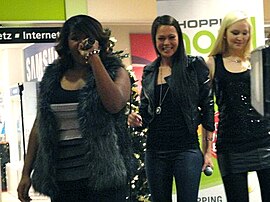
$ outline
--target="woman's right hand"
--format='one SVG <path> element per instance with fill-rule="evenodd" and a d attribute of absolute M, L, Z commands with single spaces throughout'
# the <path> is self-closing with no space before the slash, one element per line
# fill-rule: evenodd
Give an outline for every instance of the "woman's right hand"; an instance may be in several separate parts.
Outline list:
<path fill-rule="evenodd" d="M 142 126 L 142 117 L 138 114 L 134 112 L 132 112 L 132 113 L 128 115 L 128 125 L 132 127 L 138 127 Z"/>
<path fill-rule="evenodd" d="M 22 202 L 30 202 L 32 200 L 29 195 L 29 190 L 31 186 L 31 180 L 29 176 L 22 176 L 21 180 L 20 181 L 17 189 L 18 195 L 18 199 Z"/>

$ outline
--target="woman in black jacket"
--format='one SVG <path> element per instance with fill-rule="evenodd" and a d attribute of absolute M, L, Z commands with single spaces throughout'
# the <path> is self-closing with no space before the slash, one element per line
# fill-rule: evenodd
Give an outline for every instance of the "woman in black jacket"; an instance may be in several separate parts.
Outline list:
<path fill-rule="evenodd" d="M 175 178 L 177 190 L 177 197 L 178 201 L 183 201 L 196 202 L 197 200 L 201 171 L 205 170 L 206 166 L 213 167 L 211 156 L 211 148 L 212 132 L 214 129 L 213 98 L 212 96 L 208 69 L 203 59 L 199 57 L 186 56 L 184 47 L 182 33 L 178 22 L 172 16 L 164 15 L 156 18 L 152 25 L 152 39 L 156 52 L 158 56 L 156 60 L 144 68 L 142 83 L 141 102 L 139 114 L 133 113 L 130 114 L 128 120 L 129 125 L 135 127 L 148 127 L 146 159 L 146 172 L 153 202 L 167 202 L 171 201 L 173 176 Z M 199 147 L 197 129 L 201 122 L 207 131 L 203 137 L 204 147 L 204 157 Z"/>

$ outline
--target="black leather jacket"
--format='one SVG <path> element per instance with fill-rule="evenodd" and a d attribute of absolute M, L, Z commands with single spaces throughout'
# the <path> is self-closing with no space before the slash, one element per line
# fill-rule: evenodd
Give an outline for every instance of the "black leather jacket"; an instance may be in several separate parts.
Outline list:
<path fill-rule="evenodd" d="M 191 72 L 190 77 L 193 81 L 197 81 L 199 89 L 199 96 L 195 103 L 190 103 L 191 109 L 186 109 L 184 106 L 180 105 L 182 111 L 189 130 L 189 132 L 193 134 L 197 132 L 198 126 L 201 123 L 205 129 L 209 131 L 214 131 L 214 107 L 213 96 L 211 88 L 211 83 L 209 77 L 209 71 L 207 66 L 202 57 L 188 56 L 188 64 L 185 68 Z M 150 124 L 155 115 L 154 89 L 156 85 L 156 80 L 158 72 L 158 68 L 160 64 L 160 58 L 157 58 L 155 61 L 145 67 L 143 72 L 142 81 L 142 89 L 141 96 L 140 113 L 143 119 L 143 126 L 146 127 Z M 171 75 L 165 78 L 170 88 L 172 84 L 171 79 Z"/>

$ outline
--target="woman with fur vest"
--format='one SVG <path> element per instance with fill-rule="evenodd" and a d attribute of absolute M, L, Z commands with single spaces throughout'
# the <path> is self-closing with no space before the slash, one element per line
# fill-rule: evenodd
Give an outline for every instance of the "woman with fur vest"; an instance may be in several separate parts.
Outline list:
<path fill-rule="evenodd" d="M 129 166 L 130 153 L 129 139 L 126 127 L 125 107 L 130 95 L 130 79 L 128 73 L 123 67 L 121 60 L 111 54 L 109 50 L 109 41 L 110 33 L 106 32 L 97 20 L 87 15 L 78 15 L 72 17 L 65 22 L 61 31 L 58 43 L 55 47 L 60 57 L 47 67 L 41 82 L 37 111 L 37 116 L 30 134 L 28 148 L 22 173 L 22 177 L 17 190 L 20 201 L 25 202 L 30 201 L 29 190 L 31 184 L 36 191 L 50 197 L 52 202 L 92 202 L 120 202 L 125 201 Z"/>

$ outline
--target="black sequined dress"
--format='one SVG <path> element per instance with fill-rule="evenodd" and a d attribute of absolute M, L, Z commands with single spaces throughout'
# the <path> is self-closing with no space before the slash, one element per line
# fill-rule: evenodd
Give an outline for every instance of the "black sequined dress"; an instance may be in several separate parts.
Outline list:
<path fill-rule="evenodd" d="M 239 73 L 228 72 L 224 66 L 223 60 L 221 55 L 217 55 L 215 58 L 215 68 L 214 89 L 219 112 L 219 118 L 217 142 L 217 149 L 219 166 L 222 176 L 226 175 L 228 173 L 235 173 L 251 171 L 267 168 L 270 168 L 270 121 L 259 114 L 256 111 L 251 105 L 250 92 L 250 70 Z"/>

